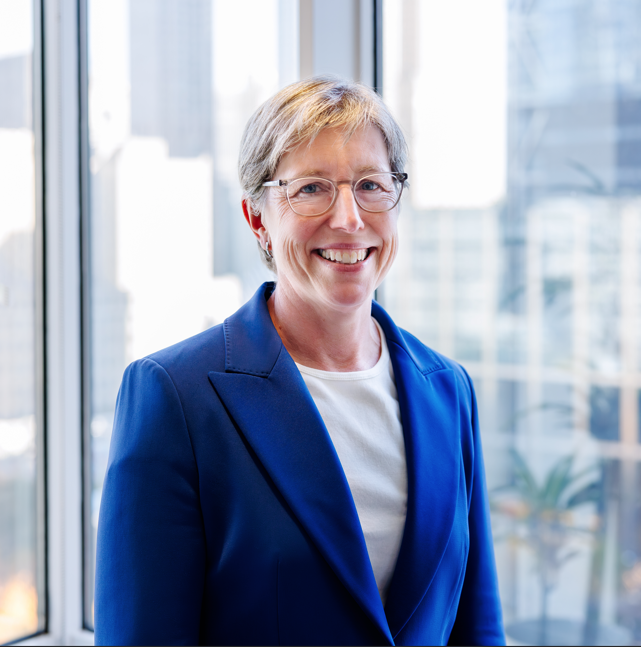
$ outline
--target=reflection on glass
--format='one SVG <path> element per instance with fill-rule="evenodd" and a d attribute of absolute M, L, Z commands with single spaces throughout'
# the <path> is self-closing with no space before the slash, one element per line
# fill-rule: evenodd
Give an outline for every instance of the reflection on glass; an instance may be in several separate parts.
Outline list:
<path fill-rule="evenodd" d="M 36 449 L 35 320 L 34 234 L 35 226 L 35 170 L 31 96 L 32 82 L 33 21 L 31 4 L 24 0 L 6 0 L 0 4 L 0 644 L 38 632 L 43 627 L 38 614 L 37 549 Z"/>
<path fill-rule="evenodd" d="M 494 0 L 385 0 L 384 93 L 410 138 L 412 186 L 402 206 L 400 257 L 381 294 L 396 319 L 436 349 L 461 361 L 475 380 L 479 398 L 501 590 L 508 638 L 522 644 L 638 644 L 641 640 L 641 162 L 641 44 L 637 31 L 641 20 L 641 4 L 624 0 L 544 0 L 537 2 Z"/>
<path fill-rule="evenodd" d="M 102 484 L 107 459 L 117 391 L 126 364 L 224 321 L 270 275 L 260 262 L 255 243 L 242 216 L 236 163 L 242 130 L 251 113 L 280 86 L 296 79 L 290 63 L 279 65 L 279 53 L 291 51 L 286 44 L 296 36 L 287 29 L 289 3 L 279 0 L 194 0 L 187 3 L 180 0 L 89 0 L 89 104 L 91 188 L 90 228 L 91 302 L 90 307 L 91 443 L 91 529 L 85 569 L 86 597 L 85 624 L 92 628 L 94 546 Z"/>

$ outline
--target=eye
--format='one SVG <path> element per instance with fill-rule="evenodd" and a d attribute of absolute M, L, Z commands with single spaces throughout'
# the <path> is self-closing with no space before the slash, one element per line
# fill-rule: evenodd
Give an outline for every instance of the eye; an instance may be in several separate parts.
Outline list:
<path fill-rule="evenodd" d="M 288 194 L 290 199 L 298 200 L 309 199 L 320 199 L 332 194 L 333 190 L 333 186 L 319 178 L 302 178 L 291 183 L 288 187 Z"/>
<path fill-rule="evenodd" d="M 319 184 L 315 183 L 311 183 L 305 185 L 300 188 L 300 193 L 307 194 L 312 194 L 320 192 L 321 188 Z"/>
<path fill-rule="evenodd" d="M 358 188 L 361 190 L 368 191 L 373 191 L 379 189 L 380 187 L 377 183 L 371 180 L 366 180 L 362 182 Z"/>

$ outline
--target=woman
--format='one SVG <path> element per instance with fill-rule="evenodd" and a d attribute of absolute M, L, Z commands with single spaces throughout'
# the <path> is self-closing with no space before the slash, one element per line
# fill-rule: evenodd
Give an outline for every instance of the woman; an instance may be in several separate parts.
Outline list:
<path fill-rule="evenodd" d="M 290 86 L 266 102 L 251 118 L 242 141 L 239 165 L 244 215 L 277 282 L 264 284 L 250 301 L 221 325 L 133 364 L 124 372 L 101 508 L 97 554 L 95 618 L 96 644 L 502 644 L 503 636 L 474 393 L 466 371 L 401 330 L 371 297 L 396 257 L 398 205 L 404 184 L 405 141 L 397 124 L 376 94 L 363 86 L 319 76 Z"/>

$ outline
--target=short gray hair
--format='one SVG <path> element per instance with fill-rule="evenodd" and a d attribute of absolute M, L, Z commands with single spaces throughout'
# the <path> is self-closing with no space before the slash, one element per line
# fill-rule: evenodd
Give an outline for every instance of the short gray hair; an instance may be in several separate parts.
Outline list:
<path fill-rule="evenodd" d="M 271 180 L 282 157 L 304 140 L 312 140 L 326 127 L 340 127 L 344 129 L 346 141 L 360 127 L 370 125 L 378 127 L 385 139 L 391 171 L 403 173 L 407 158 L 407 145 L 402 130 L 381 98 L 370 88 L 360 83 L 347 81 L 335 76 L 326 75 L 314 77 L 288 85 L 260 106 L 248 121 L 241 141 L 238 167 L 243 196 L 260 208 L 265 191 L 262 183 Z M 273 260 L 261 249 L 262 259 L 270 269 L 276 271 Z"/>

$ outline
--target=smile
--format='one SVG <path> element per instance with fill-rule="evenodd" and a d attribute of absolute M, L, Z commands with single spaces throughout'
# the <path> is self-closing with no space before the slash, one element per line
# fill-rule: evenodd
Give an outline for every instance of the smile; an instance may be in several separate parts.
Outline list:
<path fill-rule="evenodd" d="M 369 248 L 364 249 L 350 250 L 318 249 L 317 253 L 323 258 L 330 261 L 345 264 L 353 264 L 365 260 L 369 254 Z"/>

